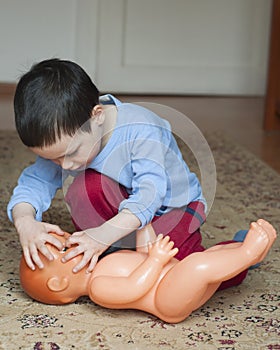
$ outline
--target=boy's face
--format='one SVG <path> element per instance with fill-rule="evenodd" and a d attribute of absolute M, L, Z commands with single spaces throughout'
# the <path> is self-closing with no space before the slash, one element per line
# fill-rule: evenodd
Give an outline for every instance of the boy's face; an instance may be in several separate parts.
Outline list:
<path fill-rule="evenodd" d="M 88 166 L 101 150 L 101 143 L 103 131 L 103 123 L 98 122 L 95 118 L 91 118 L 89 122 L 91 122 L 91 132 L 87 133 L 80 130 L 73 136 L 66 135 L 62 135 L 60 140 L 57 140 L 53 145 L 42 147 L 30 147 L 31 151 L 43 158 L 50 160 L 59 165 L 66 170 L 80 170 L 84 169 Z"/>

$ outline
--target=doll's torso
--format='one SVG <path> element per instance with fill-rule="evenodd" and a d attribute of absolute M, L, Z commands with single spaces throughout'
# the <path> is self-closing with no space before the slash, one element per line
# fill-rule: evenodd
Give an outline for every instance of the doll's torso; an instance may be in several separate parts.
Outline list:
<path fill-rule="evenodd" d="M 108 255 L 101 260 L 96 266 L 93 272 L 92 271 L 91 281 L 95 278 L 99 276 L 128 276 L 138 266 L 146 259 L 147 255 L 137 252 L 127 250 L 123 250 L 112 254 Z M 157 309 L 154 301 L 154 297 L 158 286 L 162 278 L 162 277 L 179 261 L 173 258 L 169 263 L 165 265 L 159 277 L 153 286 L 144 296 L 137 300 L 126 304 L 118 304 L 103 302 L 98 301 L 98 304 L 107 308 L 124 309 L 124 308 L 139 309 L 151 313 L 160 317 L 162 316 Z"/>

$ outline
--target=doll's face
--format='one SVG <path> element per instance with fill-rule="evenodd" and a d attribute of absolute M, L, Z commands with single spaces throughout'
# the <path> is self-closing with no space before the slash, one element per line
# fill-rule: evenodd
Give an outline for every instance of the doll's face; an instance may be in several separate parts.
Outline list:
<path fill-rule="evenodd" d="M 22 287 L 27 294 L 34 299 L 43 303 L 50 304 L 66 304 L 74 301 L 79 297 L 86 294 L 86 286 L 89 275 L 85 273 L 86 267 L 78 273 L 74 274 L 72 271 L 73 267 L 81 260 L 81 256 L 76 257 L 65 263 L 61 263 L 61 258 L 66 254 L 65 250 L 60 251 L 56 248 L 54 246 L 48 245 L 48 247 L 52 252 L 55 257 L 53 261 L 50 261 L 40 254 L 40 256 L 44 264 L 44 268 L 42 269 L 37 268 L 33 271 L 26 265 L 23 255 L 20 262 L 20 279 Z M 64 243 L 68 234 L 63 237 L 53 234 Z"/>

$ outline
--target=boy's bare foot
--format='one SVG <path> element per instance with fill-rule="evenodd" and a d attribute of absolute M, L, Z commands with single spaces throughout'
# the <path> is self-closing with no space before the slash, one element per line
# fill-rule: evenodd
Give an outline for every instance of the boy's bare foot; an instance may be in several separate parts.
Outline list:
<path fill-rule="evenodd" d="M 260 219 L 256 222 L 252 222 L 243 244 L 242 247 L 245 248 L 246 252 L 250 258 L 250 264 L 254 264 L 262 261 L 267 254 L 269 250 L 276 238 L 276 232 L 272 225 L 270 225 L 266 220 Z"/>

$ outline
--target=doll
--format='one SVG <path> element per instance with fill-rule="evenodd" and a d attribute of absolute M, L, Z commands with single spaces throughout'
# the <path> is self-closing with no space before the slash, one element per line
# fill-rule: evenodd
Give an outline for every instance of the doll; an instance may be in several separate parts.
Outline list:
<path fill-rule="evenodd" d="M 55 247 L 49 246 L 55 258 L 52 262 L 42 256 L 45 267 L 41 269 L 37 268 L 33 271 L 27 267 L 24 258 L 21 259 L 20 268 L 20 276 L 22 287 L 28 295 L 40 302 L 50 304 L 63 304 L 73 302 L 81 296 L 87 295 L 95 303 L 106 308 L 119 309 L 138 309 L 152 314 L 169 323 L 176 323 L 185 319 L 196 309 L 202 306 L 215 292 L 222 282 L 236 275 L 248 267 L 261 261 L 265 258 L 276 237 L 276 231 L 267 221 L 261 219 L 252 223 L 244 241 L 223 245 L 216 245 L 202 252 L 193 253 L 180 261 L 174 258 L 178 250 L 173 245 L 168 236 L 160 235 L 155 239 L 151 224 L 145 227 L 137 233 L 137 251 L 120 250 L 106 256 L 98 261 L 92 273 L 86 273 L 86 267 L 77 273 L 71 271 L 81 257 L 76 257 L 65 263 L 61 263 L 61 258 L 66 254 L 65 250 L 59 251 Z M 68 233 L 64 237 L 56 236 L 65 243 Z"/>

